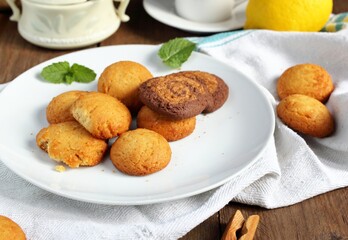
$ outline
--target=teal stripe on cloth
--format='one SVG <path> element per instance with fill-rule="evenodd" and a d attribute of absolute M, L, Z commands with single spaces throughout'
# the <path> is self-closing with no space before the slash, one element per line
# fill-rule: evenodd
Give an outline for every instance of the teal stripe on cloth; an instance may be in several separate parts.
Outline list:
<path fill-rule="evenodd" d="M 348 15 L 348 13 L 341 13 L 343 14 L 334 15 L 333 20 L 333 22 L 338 23 L 343 22 L 345 17 L 347 17 Z"/>
<path fill-rule="evenodd" d="M 335 14 L 337 15 L 332 15 L 326 24 L 321 31 L 324 32 L 336 32 L 346 28 L 348 28 L 348 12 L 344 12 L 346 13 Z"/>
<path fill-rule="evenodd" d="M 206 49 L 209 48 L 213 48 L 220 47 L 224 45 L 228 44 L 251 33 L 255 31 L 263 31 L 261 30 L 235 30 L 237 31 L 232 31 L 213 34 L 213 35 L 205 37 L 195 37 L 187 38 L 192 42 L 196 43 L 197 47 L 196 47 L 195 51 L 201 51 L 202 48 Z M 332 15 L 326 24 L 320 32 L 336 32 L 346 28 L 348 28 L 348 12 L 339 14 Z"/>
<path fill-rule="evenodd" d="M 225 32 L 212 35 L 207 37 L 199 38 L 193 38 L 189 39 L 197 44 L 197 49 L 199 52 L 200 47 L 209 48 L 213 48 L 222 46 L 227 44 L 238 39 L 247 35 L 254 31 L 255 30 L 239 30 L 237 31 Z"/>

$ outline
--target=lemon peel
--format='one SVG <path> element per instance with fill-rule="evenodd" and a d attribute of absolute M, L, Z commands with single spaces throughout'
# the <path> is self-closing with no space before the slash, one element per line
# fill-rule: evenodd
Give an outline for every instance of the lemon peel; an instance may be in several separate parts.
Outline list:
<path fill-rule="evenodd" d="M 246 29 L 265 29 L 281 31 L 304 31 L 313 32 L 320 31 L 328 20 L 333 8 L 333 0 L 255 0 L 249 0 L 246 11 L 246 21 L 244 27 Z"/>

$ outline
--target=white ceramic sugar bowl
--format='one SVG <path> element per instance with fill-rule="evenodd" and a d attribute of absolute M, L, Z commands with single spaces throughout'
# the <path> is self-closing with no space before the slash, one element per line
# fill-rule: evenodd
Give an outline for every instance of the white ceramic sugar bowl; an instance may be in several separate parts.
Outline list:
<path fill-rule="evenodd" d="M 84 47 L 101 41 L 112 35 L 119 27 L 121 22 L 127 22 L 129 19 L 125 12 L 130 0 L 21 0 L 21 4 L 22 10 L 20 11 L 14 0 L 6 0 L 12 9 L 13 13 L 10 19 L 18 22 L 18 30 L 21 36 L 28 41 L 36 45 L 48 48 L 57 49 L 67 49 Z M 114 1 L 119 3 L 117 9 L 115 9 Z"/>

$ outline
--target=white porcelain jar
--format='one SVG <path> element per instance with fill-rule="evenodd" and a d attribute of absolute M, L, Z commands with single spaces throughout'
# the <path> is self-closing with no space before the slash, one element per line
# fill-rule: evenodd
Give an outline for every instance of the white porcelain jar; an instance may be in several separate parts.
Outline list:
<path fill-rule="evenodd" d="M 21 12 L 15 4 L 15 0 L 6 0 L 12 9 L 13 13 L 10 19 L 14 21 L 18 21 L 18 31 L 23 38 L 32 43 L 39 46 L 55 49 L 67 49 L 83 47 L 102 41 L 113 34 L 119 27 L 121 22 L 127 22 L 129 19 L 125 12 L 130 0 L 21 0 L 21 4 L 22 8 Z M 115 10 L 114 1 L 121 2 Z"/>

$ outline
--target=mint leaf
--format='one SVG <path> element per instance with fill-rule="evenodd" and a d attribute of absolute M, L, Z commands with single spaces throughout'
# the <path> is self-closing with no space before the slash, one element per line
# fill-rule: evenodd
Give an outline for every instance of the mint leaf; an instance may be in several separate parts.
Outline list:
<path fill-rule="evenodd" d="M 92 81 L 96 78 L 96 73 L 92 70 L 84 66 L 75 63 L 70 67 L 69 63 L 65 61 L 63 62 L 57 62 L 45 67 L 42 71 L 41 74 L 42 77 L 49 82 L 54 83 L 63 83 L 70 84 L 75 81 L 77 82 L 88 83 Z"/>
<path fill-rule="evenodd" d="M 70 84 L 74 81 L 76 81 L 75 78 L 75 77 L 70 71 L 69 73 L 65 75 L 65 77 L 64 82 L 68 84 Z"/>
<path fill-rule="evenodd" d="M 64 81 L 66 75 L 69 73 L 70 69 L 69 63 L 65 61 L 66 62 L 60 62 L 54 63 L 48 66 L 47 66 L 42 70 L 41 75 L 44 79 L 52 83 L 60 83 L 63 81 Z"/>
<path fill-rule="evenodd" d="M 92 70 L 86 67 L 75 63 L 75 64 L 72 65 L 71 70 L 72 73 L 75 78 L 74 81 L 79 82 L 88 83 L 92 81 L 96 78 L 96 73 Z"/>
<path fill-rule="evenodd" d="M 182 38 L 176 38 L 167 42 L 162 45 L 158 52 L 158 55 L 162 60 L 165 64 L 173 68 L 179 68 L 189 58 L 192 52 L 195 48 L 196 44 L 186 39 Z"/>

